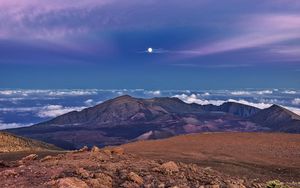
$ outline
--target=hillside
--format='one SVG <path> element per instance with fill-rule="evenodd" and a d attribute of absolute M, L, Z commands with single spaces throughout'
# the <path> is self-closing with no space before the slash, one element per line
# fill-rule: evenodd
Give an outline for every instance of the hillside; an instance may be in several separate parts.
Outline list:
<path fill-rule="evenodd" d="M 47 150 L 60 150 L 60 149 L 50 144 L 45 143 L 38 141 L 33 140 L 22 137 L 16 136 L 9 133 L 4 132 L 0 132 L 0 153 L 3 152 L 13 152 L 28 151 Z"/>
<path fill-rule="evenodd" d="M 277 130 L 283 132 L 296 133 L 300 133 L 300 128 L 299 130 L 300 122 L 300 116 L 280 106 L 276 105 L 272 105 L 270 108 L 264 109 L 260 111 L 251 117 L 250 118 L 252 122 L 258 123 L 273 130 Z"/>

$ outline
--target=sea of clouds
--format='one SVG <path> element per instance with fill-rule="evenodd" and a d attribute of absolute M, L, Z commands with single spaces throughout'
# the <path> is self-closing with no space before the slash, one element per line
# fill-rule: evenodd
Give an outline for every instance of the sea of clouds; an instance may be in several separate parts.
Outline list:
<path fill-rule="evenodd" d="M 40 90 L 10 89 L 0 89 L 0 129 L 17 128 L 27 126 L 53 118 L 71 111 L 79 111 L 85 108 L 99 104 L 106 100 L 119 96 L 127 94 L 136 97 L 144 98 L 161 97 L 176 97 L 187 103 L 195 103 L 203 105 L 208 104 L 220 105 L 223 103 L 228 101 L 241 103 L 257 107 L 262 109 L 267 108 L 274 104 L 280 105 L 300 115 L 300 90 L 294 89 L 258 89 L 230 90 L 156 90 L 134 89 L 80 89 Z"/>

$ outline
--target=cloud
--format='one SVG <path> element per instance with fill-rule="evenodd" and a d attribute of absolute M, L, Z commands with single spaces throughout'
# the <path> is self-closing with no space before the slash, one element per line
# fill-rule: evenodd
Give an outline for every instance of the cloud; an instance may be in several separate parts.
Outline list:
<path fill-rule="evenodd" d="M 33 124 L 28 124 L 14 123 L 4 123 L 4 122 L 0 120 L 0 130 L 9 129 L 15 128 L 24 127 L 32 125 Z"/>
<path fill-rule="evenodd" d="M 161 91 L 160 90 L 156 90 L 154 91 L 145 91 L 144 94 L 157 96 L 161 95 Z"/>
<path fill-rule="evenodd" d="M 94 104 L 94 100 L 93 99 L 89 99 L 85 101 L 84 100 L 84 104 L 88 106 L 92 106 Z"/>
<path fill-rule="evenodd" d="M 240 99 L 240 100 L 233 99 L 223 100 L 206 100 L 200 99 L 198 96 L 200 95 L 193 94 L 189 95 L 183 94 L 179 95 L 175 95 L 172 97 L 176 97 L 187 103 L 196 103 L 202 105 L 212 104 L 215 105 L 220 105 L 226 102 L 234 102 L 239 103 L 256 107 L 262 109 L 270 107 L 273 104 L 261 103 L 257 103 L 251 102 L 244 100 Z"/>
<path fill-rule="evenodd" d="M 56 117 L 63 114 L 73 111 L 79 111 L 87 107 L 64 107 L 60 105 L 48 105 L 44 107 L 37 112 L 37 116 L 43 118 L 51 118 Z"/>
<path fill-rule="evenodd" d="M 53 96 L 79 96 L 92 95 L 96 95 L 97 93 L 97 91 L 95 90 L 68 90 L 64 91 L 50 91 L 48 95 Z"/>
<path fill-rule="evenodd" d="M 81 26 L 77 20 L 83 20 L 87 15 L 91 15 L 93 12 L 92 10 L 98 7 L 102 7 L 112 3 L 115 1 L 101 0 L 100 1 L 94 0 L 84 1 L 62 0 L 43 1 L 37 0 L 18 0 L 20 1 L 15 0 L 7 1 L 5 0 L 0 2 L 0 21 L 4 24 L 0 24 L 1 35 L 6 38 L 22 36 L 19 34 L 27 34 L 28 38 L 45 39 L 58 38 L 86 33 L 89 29 L 83 21 Z M 63 23 L 60 19 L 65 21 Z"/>
<path fill-rule="evenodd" d="M 179 94 L 181 95 L 175 95 L 171 97 L 175 97 L 178 98 L 187 103 L 195 103 L 203 105 L 212 104 L 216 105 L 220 105 L 224 103 L 226 101 L 222 100 L 206 100 L 198 98 L 199 97 L 195 94 L 188 95 L 184 94 Z"/>
<path fill-rule="evenodd" d="M 251 93 L 247 91 L 234 91 L 230 93 L 232 94 L 230 95 L 250 95 Z"/>
<path fill-rule="evenodd" d="M 300 105 L 300 98 L 295 98 L 292 102 L 292 104 L 296 105 Z"/>
<path fill-rule="evenodd" d="M 193 50 L 188 50 L 183 53 L 188 54 L 191 56 L 201 56 L 220 53 L 239 50 L 243 49 L 250 48 L 262 47 L 267 45 L 279 43 L 281 42 L 300 38 L 299 34 L 300 32 L 300 14 L 257 14 L 253 16 L 244 16 L 232 26 L 231 30 L 236 34 L 225 38 L 214 41 L 208 42 L 210 43 L 200 45 L 196 43 L 189 46 L 193 46 Z M 292 50 L 293 52 L 298 51 L 298 47 L 296 50 Z M 291 50 L 287 51 L 290 52 Z"/>
<path fill-rule="evenodd" d="M 39 107 L 3 107 L 5 108 L 0 108 L 0 111 L 3 112 L 31 112 L 36 111 L 40 109 Z"/>
<path fill-rule="evenodd" d="M 281 93 L 288 94 L 297 94 L 297 92 L 293 90 L 286 90 Z"/>
<path fill-rule="evenodd" d="M 272 94 L 274 92 L 270 90 L 263 90 L 261 91 L 257 91 L 256 93 L 260 95 L 268 94 Z"/>

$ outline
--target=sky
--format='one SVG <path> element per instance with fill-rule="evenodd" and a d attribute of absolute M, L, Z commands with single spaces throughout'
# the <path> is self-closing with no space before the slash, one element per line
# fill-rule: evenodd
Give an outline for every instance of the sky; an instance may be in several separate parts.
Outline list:
<path fill-rule="evenodd" d="M 0 0 L 0 88 L 46 89 L 55 88 L 66 89 L 70 88 L 127 89 L 137 88 L 148 89 L 204 89 L 279 88 L 300 89 L 300 0 L 198 0 L 163 0 L 83 0 L 79 1 L 69 0 Z M 154 50 L 150 53 L 146 50 L 150 47 Z"/>

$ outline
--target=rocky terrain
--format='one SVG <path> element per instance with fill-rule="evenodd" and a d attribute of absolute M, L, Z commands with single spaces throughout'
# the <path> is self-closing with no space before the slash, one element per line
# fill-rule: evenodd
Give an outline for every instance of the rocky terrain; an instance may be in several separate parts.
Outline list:
<path fill-rule="evenodd" d="M 192 163 L 198 164 L 202 166 L 208 166 L 225 174 L 233 176 L 246 177 L 250 179 L 254 179 L 258 178 L 264 182 L 274 179 L 278 179 L 285 182 L 300 182 L 300 134 L 268 133 L 204 133 L 202 134 L 195 134 L 178 136 L 166 139 L 156 140 L 141 141 L 128 144 L 122 146 L 126 151 L 148 159 L 156 159 L 171 160 L 179 162 Z"/>
<path fill-rule="evenodd" d="M 30 127 L 6 130 L 12 133 L 53 144 L 64 149 L 77 149 L 86 145 L 90 147 L 94 145 L 100 146 L 117 145 L 139 140 L 159 139 L 184 134 L 204 132 L 277 132 L 300 133 L 300 117 L 284 108 L 276 105 L 274 105 L 269 108 L 261 110 L 254 107 L 242 104 L 230 102 L 225 103 L 219 106 L 209 105 L 187 104 L 177 98 L 167 98 L 169 97 L 146 99 L 134 98 L 130 96 L 127 95 L 106 101 L 93 107 L 87 108 L 79 112 L 75 111 L 59 116 L 49 121 L 34 125 Z"/>
<path fill-rule="evenodd" d="M 162 188 L 166 187 L 181 188 L 227 188 L 264 187 L 265 183 L 255 179 L 249 179 L 234 177 L 219 173 L 209 167 L 165 160 L 155 160 L 147 159 L 128 153 L 121 148 L 101 149 L 94 147 L 89 152 L 87 146 L 79 150 L 53 156 L 47 156 L 39 160 L 37 154 L 32 154 L 20 160 L 0 165 L 0 187 L 7 187 L 11 188 L 16 187 L 36 187 L 83 188 L 93 187 L 106 188 L 112 187 L 137 188 L 141 187 L 154 188 L 158 187 Z"/>
<path fill-rule="evenodd" d="M 30 151 L 53 150 L 61 150 L 53 145 L 30 139 L 13 135 L 9 133 L 4 132 L 0 132 L 0 153 L 7 152 L 13 152 Z"/>

